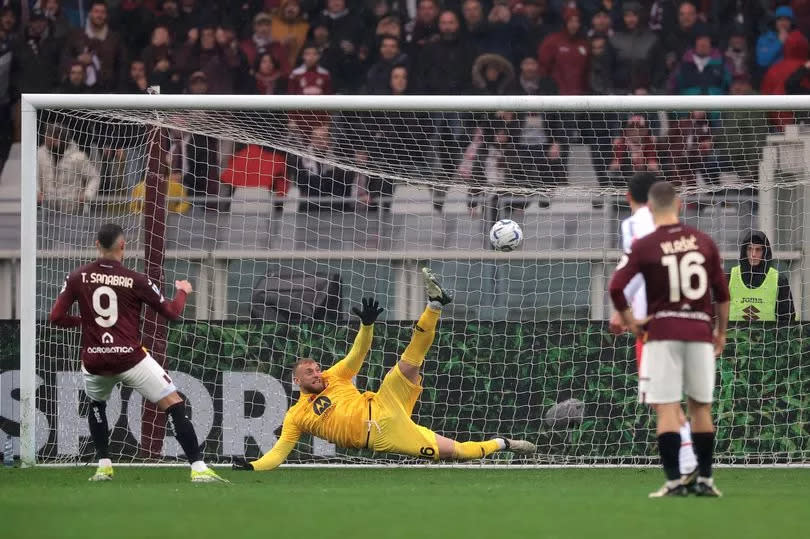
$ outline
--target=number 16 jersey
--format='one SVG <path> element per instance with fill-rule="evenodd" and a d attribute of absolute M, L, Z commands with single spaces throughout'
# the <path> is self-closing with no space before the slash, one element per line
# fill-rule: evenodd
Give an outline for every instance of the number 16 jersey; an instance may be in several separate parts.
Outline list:
<path fill-rule="evenodd" d="M 659 227 L 633 244 L 632 251 L 623 256 L 610 283 L 611 298 L 617 310 L 624 311 L 629 306 L 623 290 L 635 275 L 642 274 L 646 285 L 648 312 L 652 317 L 647 327 L 647 340 L 712 341 L 714 312 L 712 299 L 719 304 L 729 300 L 729 292 L 719 253 L 714 241 L 707 235 L 694 228 L 679 223 Z"/>
<path fill-rule="evenodd" d="M 140 327 L 142 306 L 144 302 L 165 317 L 171 319 L 178 319 L 186 301 L 186 292 L 179 291 L 173 302 L 166 301 L 159 289 L 147 276 L 124 267 L 119 261 L 99 259 L 74 270 L 68 275 L 51 313 L 51 320 L 58 325 L 67 326 L 81 325 L 82 331 L 80 358 L 84 367 L 90 374 L 107 375 L 117 374 L 132 368 L 147 355 L 141 343 Z M 68 314 L 74 301 L 79 304 L 80 318 L 73 317 Z"/>

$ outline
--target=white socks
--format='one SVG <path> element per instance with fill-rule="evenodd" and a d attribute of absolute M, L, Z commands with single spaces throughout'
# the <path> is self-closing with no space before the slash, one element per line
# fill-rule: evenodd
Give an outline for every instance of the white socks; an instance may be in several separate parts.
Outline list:
<path fill-rule="evenodd" d="M 499 437 L 494 439 L 498 444 L 499 448 L 499 450 L 504 450 L 506 447 L 506 443 L 504 439 Z"/>
<path fill-rule="evenodd" d="M 192 463 L 191 462 L 191 467 L 192 471 L 197 472 L 202 472 L 208 469 L 207 465 L 201 460 L 200 460 Z"/>
<path fill-rule="evenodd" d="M 108 467 L 112 467 L 112 464 L 111 459 L 107 458 L 103 458 L 98 460 L 98 467 L 104 468 Z"/>
<path fill-rule="evenodd" d="M 688 421 L 680 428 L 681 444 L 679 455 L 679 467 L 681 475 L 685 475 L 692 472 L 697 466 L 697 460 L 692 443 L 690 423 Z"/>

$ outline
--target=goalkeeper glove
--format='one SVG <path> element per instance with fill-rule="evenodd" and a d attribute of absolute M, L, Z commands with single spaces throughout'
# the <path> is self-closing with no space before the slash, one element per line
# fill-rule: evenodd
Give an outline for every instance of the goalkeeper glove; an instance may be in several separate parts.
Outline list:
<path fill-rule="evenodd" d="M 360 318 L 363 325 L 372 325 L 383 311 L 384 309 L 379 306 L 379 302 L 372 298 L 362 298 L 362 310 L 357 307 L 353 307 L 351 311 Z"/>
<path fill-rule="evenodd" d="M 250 471 L 254 471 L 254 469 L 248 461 L 243 458 L 239 457 L 232 457 L 232 470 Z"/>

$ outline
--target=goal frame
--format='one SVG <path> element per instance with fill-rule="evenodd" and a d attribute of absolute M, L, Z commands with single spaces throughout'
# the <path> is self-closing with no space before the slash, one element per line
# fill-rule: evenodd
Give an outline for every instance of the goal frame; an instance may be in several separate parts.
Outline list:
<path fill-rule="evenodd" d="M 167 111 L 178 109 L 264 111 L 305 110 L 335 111 L 354 110 L 381 111 L 391 110 L 426 111 L 492 111 L 496 110 L 577 112 L 630 111 L 748 110 L 753 111 L 810 110 L 810 96 L 611 96 L 366 96 L 362 95 L 324 96 L 164 95 L 125 95 L 23 94 L 21 98 L 21 181 L 20 320 L 20 455 L 23 467 L 36 465 L 35 421 L 36 413 L 36 306 L 37 198 L 36 194 L 38 129 L 36 112 L 46 109 L 121 109 Z M 769 236 L 775 227 L 774 169 L 768 169 L 767 154 L 760 165 L 759 188 L 761 227 Z M 802 282 L 810 282 L 810 234 L 803 234 L 801 262 Z M 810 312 L 810 294 L 803 294 L 801 312 Z M 802 221 L 803 230 L 810 230 L 810 212 L 805 211 Z M 805 198 L 810 200 L 810 186 L 804 185 Z M 805 144 L 804 155 L 810 157 L 810 144 Z M 155 126 L 162 127 L 160 117 L 156 115 Z"/>

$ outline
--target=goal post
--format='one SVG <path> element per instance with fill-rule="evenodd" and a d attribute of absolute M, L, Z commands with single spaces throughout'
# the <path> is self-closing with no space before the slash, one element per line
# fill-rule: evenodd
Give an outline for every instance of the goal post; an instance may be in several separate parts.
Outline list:
<path fill-rule="evenodd" d="M 313 357 L 327 366 L 348 351 L 358 323 L 348 313 L 363 295 L 376 295 L 386 308 L 367 362 L 357 379 L 359 389 L 374 391 L 405 345 L 424 304 L 418 268 L 430 263 L 456 292 L 456 302 L 446 309 L 425 366 L 424 393 L 414 412 L 415 422 L 462 441 L 502 434 L 530 439 L 541 447 L 536 458 L 488 460 L 495 465 L 646 464 L 656 461 L 649 412 L 635 402 L 635 377 L 630 338 L 610 336 L 605 323 L 611 312 L 605 287 L 619 254 L 618 226 L 629 210 L 622 203 L 627 178 L 641 166 L 679 183 L 686 200 L 685 219 L 718 238 L 728 270 L 739 257 L 740 237 L 751 228 L 763 229 L 773 245 L 773 263 L 788 275 L 798 320 L 810 320 L 810 159 L 810 135 L 799 126 L 771 123 L 774 111 L 810 112 L 810 96 L 278 96 L 107 95 L 24 94 L 22 100 L 20 383 L 20 455 L 24 464 L 78 462 L 91 458 L 78 363 L 77 332 L 49 327 L 46 312 L 68 270 L 93 259 L 92 232 L 106 220 L 120 221 L 131 244 L 125 264 L 148 274 L 173 296 L 173 279 L 189 277 L 195 288 L 181 322 L 165 325 L 146 316 L 145 345 L 165 353 L 170 373 L 187 400 L 208 461 L 267 452 L 277 437 L 284 413 L 298 395 L 289 370 L 296 357 Z M 725 464 L 808 464 L 810 443 L 803 427 L 810 413 L 804 325 L 761 322 L 734 326 L 718 380 L 718 459 Z M 138 395 L 115 389 L 108 407 L 112 450 L 118 463 L 165 463 L 177 460 L 180 449 Z M 60 191 L 38 207 L 38 149 L 48 136 L 76 145 L 76 162 L 101 179 L 98 193 L 86 200 Z M 337 448 L 326 442 L 303 437 L 289 463 L 409 464 L 412 460 Z M 493 218 L 520 220 L 526 238 L 520 250 L 503 254 L 489 249 L 486 232 Z M 578 400 L 563 418 L 557 403 Z M 690 124 L 693 111 L 706 111 Z"/>

